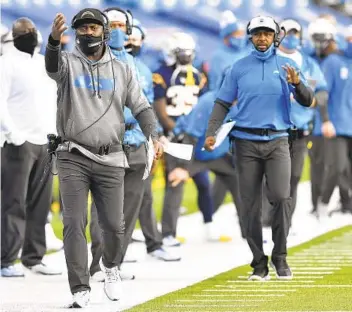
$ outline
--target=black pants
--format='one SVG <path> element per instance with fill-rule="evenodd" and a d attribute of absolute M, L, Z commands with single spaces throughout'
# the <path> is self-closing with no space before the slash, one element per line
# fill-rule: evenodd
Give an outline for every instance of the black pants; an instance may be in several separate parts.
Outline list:
<path fill-rule="evenodd" d="M 335 185 L 339 186 L 342 208 L 344 210 L 351 211 L 352 209 L 351 169 L 352 161 L 350 157 L 352 149 L 352 137 L 337 137 L 335 138 L 324 141 L 325 148 L 324 149 L 325 155 L 324 173 L 322 181 L 322 193 L 321 200 L 324 204 L 328 204 Z"/>
<path fill-rule="evenodd" d="M 221 179 L 217 176 L 216 175 L 215 180 L 212 186 L 212 194 L 214 205 L 214 213 L 218 210 L 224 201 L 225 198 L 228 191 L 227 187 L 226 186 Z"/>
<path fill-rule="evenodd" d="M 183 193 L 184 183 L 180 183 L 174 188 L 168 180 L 168 174 L 174 169 L 178 166 L 178 160 L 174 157 L 167 154 L 165 156 L 166 169 L 165 167 L 165 177 L 166 183 L 164 200 L 163 204 L 162 225 L 162 236 L 166 237 L 170 235 L 175 237 L 176 235 L 177 223 L 180 211 L 180 207 L 182 202 L 183 197 Z M 198 190 L 198 204 L 203 206 L 198 208 L 203 212 L 210 208 L 209 203 L 211 199 L 210 183 L 208 179 L 208 184 L 204 183 L 204 173 L 198 173 L 201 179 L 193 179 L 196 185 Z M 204 198 L 208 198 L 208 201 L 205 201 Z"/>
<path fill-rule="evenodd" d="M 90 290 L 89 282 L 88 259 L 87 243 L 85 234 L 85 230 L 87 223 L 87 208 L 88 194 L 90 189 L 97 208 L 97 213 L 100 225 L 102 230 L 103 244 L 102 260 L 105 267 L 110 268 L 118 266 L 122 253 L 124 234 L 123 200 L 124 188 L 124 177 L 125 169 L 116 167 L 105 166 L 87 158 L 78 152 L 59 152 L 57 164 L 59 175 L 61 195 L 63 204 L 64 242 L 64 248 L 68 273 L 68 278 L 71 291 L 73 293 L 85 290 Z"/>
<path fill-rule="evenodd" d="M 253 268 L 267 266 L 268 258 L 263 251 L 262 225 L 261 216 L 261 205 L 258 205 L 258 196 L 261 196 L 263 176 L 265 176 L 274 210 L 273 212 L 272 235 L 274 246 L 271 257 L 277 259 L 286 258 L 287 252 L 287 238 L 289 230 L 291 203 L 290 193 L 291 161 L 289 149 L 288 137 L 275 139 L 271 141 L 253 141 L 238 139 L 235 140 L 236 152 L 236 160 L 239 176 L 240 191 L 243 207 L 243 217 L 245 224 L 247 240 L 253 255 L 253 260 L 251 264 Z"/>
<path fill-rule="evenodd" d="M 119 267 L 121 266 L 131 240 L 132 234 L 138 218 L 144 193 L 145 181 L 142 180 L 144 174 L 146 157 L 146 153 L 144 145 L 142 145 L 137 150 L 130 153 L 129 158 L 129 168 L 125 170 L 124 183 L 124 196 L 123 211 L 125 223 L 125 231 L 121 256 L 119 260 Z M 100 270 L 99 262 L 102 255 L 102 251 L 101 230 L 98 221 L 95 202 L 93 201 L 91 209 L 91 215 L 90 230 L 92 242 L 91 251 L 92 251 L 93 259 L 90 268 L 90 274 L 92 275 Z"/>
<path fill-rule="evenodd" d="M 152 252 L 158 249 L 162 246 L 162 237 L 157 227 L 157 222 L 153 206 L 152 181 L 152 177 L 148 177 L 145 182 L 145 187 L 139 217 L 140 226 L 144 236 L 147 250 L 148 253 Z"/>
<path fill-rule="evenodd" d="M 297 201 L 297 197 L 298 185 L 301 178 L 304 164 L 304 160 L 306 155 L 307 149 L 307 138 L 305 137 L 293 141 L 292 144 L 291 170 L 290 191 L 290 196 L 292 200 L 291 206 L 291 210 L 290 225 L 291 225 L 293 216 L 296 206 Z M 263 216 L 262 220 L 265 225 L 271 225 L 273 214 L 273 208 L 271 204 L 269 191 L 267 185 L 265 178 L 263 185 L 265 197 L 263 199 Z"/>
<path fill-rule="evenodd" d="M 1 150 L 1 164 L 2 176 L 1 199 L 1 266 L 6 267 L 13 264 L 17 258 L 19 251 L 22 246 L 22 254 L 21 258 L 23 265 L 30 267 L 40 263 L 46 251 L 45 232 L 45 226 L 51 202 L 52 184 L 52 177 L 49 173 L 43 177 L 44 169 L 47 158 L 46 145 L 36 145 L 26 142 L 22 146 L 17 146 L 7 143 Z"/>
<path fill-rule="evenodd" d="M 236 168 L 234 168 L 232 158 L 230 154 L 229 154 L 221 158 L 209 161 L 194 161 L 190 169 L 189 168 L 191 177 L 196 174 L 205 170 L 209 170 L 215 173 L 217 178 L 223 184 L 225 189 L 230 191 L 235 205 L 239 221 L 242 236 L 245 237 L 246 230 L 245 230 L 242 216 L 243 212 L 243 207 L 241 198 L 239 188 L 238 174 Z"/>

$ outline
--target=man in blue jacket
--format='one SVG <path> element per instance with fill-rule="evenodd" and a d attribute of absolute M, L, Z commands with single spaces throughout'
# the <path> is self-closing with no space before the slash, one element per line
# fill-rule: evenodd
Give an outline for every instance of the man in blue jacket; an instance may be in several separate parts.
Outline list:
<path fill-rule="evenodd" d="M 352 206 L 351 174 L 350 169 L 351 165 L 352 133 L 351 121 L 352 107 L 352 100 L 350 95 L 350 91 L 352 86 L 352 72 L 351 59 L 341 53 L 338 48 L 336 41 L 336 29 L 328 22 L 319 24 L 311 35 L 318 54 L 323 57 L 321 67 L 326 79 L 329 93 L 328 108 L 330 119 L 336 130 L 336 137 L 324 142 L 324 172 L 321 189 L 321 197 L 318 206 L 318 213 L 326 213 L 330 197 L 335 185 L 339 186 L 342 207 L 342 211 L 347 212 L 352 212 Z M 318 130 L 322 119 L 316 118 L 316 126 Z"/>
<path fill-rule="evenodd" d="M 209 63 L 209 72 L 208 76 L 209 80 L 209 89 L 214 91 L 217 87 L 217 84 L 222 75 L 224 69 L 236 62 L 239 59 L 247 55 L 248 55 L 249 51 L 246 47 L 246 39 L 244 30 L 241 27 L 233 13 L 230 11 L 225 11 L 222 15 L 220 22 L 220 37 L 222 41 L 220 47 L 216 50 L 211 59 Z"/>
<path fill-rule="evenodd" d="M 228 112 L 230 118 L 234 117 L 237 122 L 231 134 L 235 139 L 236 162 L 239 174 L 240 190 L 243 208 L 247 240 L 253 254 L 253 260 L 251 264 L 254 270 L 249 280 L 265 280 L 269 279 L 268 258 L 263 251 L 263 243 L 260 205 L 256 205 L 261 191 L 264 174 L 274 208 L 273 214 L 272 235 L 274 243 L 271 260 L 271 265 L 275 269 L 277 278 L 282 279 L 292 279 L 293 275 L 286 261 L 287 251 L 287 237 L 289 230 L 291 203 L 290 192 L 291 161 L 288 134 L 289 130 L 292 126 L 290 93 L 292 93 L 299 104 L 306 107 L 315 106 L 315 100 L 313 92 L 305 83 L 303 76 L 298 73 L 296 63 L 290 59 L 277 55 L 276 49 L 281 43 L 279 26 L 272 17 L 259 16 L 252 19 L 247 26 L 247 33 L 251 38 L 254 48 L 251 54 L 235 63 L 227 74 L 225 79 L 217 96 L 216 102 L 209 122 L 206 136 L 205 147 L 208 151 L 212 151 L 216 141 L 215 134 Z"/>
<path fill-rule="evenodd" d="M 327 84 L 323 74 L 317 62 L 312 58 L 297 50 L 302 43 L 302 26 L 295 20 L 291 19 L 287 19 L 281 22 L 280 26 L 284 28 L 286 32 L 286 36 L 282 41 L 276 54 L 292 59 L 296 63 L 307 80 L 311 88 L 314 90 L 316 99 L 319 103 L 320 109 L 320 113 L 324 121 L 321 127 L 322 134 L 328 138 L 334 136 L 335 132 L 334 128 L 329 118 L 327 110 L 327 103 L 328 99 Z M 315 114 L 315 110 L 300 105 L 294 100 L 292 100 L 291 113 L 291 119 L 296 129 L 296 138 L 292 144 L 291 175 L 291 188 L 290 195 L 292 199 L 292 211 L 291 220 L 296 206 L 298 184 L 300 180 L 304 164 L 304 160 L 307 150 L 307 139 L 313 128 L 313 121 Z"/>

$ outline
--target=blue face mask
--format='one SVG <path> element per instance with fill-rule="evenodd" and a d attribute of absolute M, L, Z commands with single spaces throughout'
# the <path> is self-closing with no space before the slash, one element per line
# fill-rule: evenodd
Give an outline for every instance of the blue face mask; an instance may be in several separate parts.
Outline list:
<path fill-rule="evenodd" d="M 347 43 L 346 47 L 344 51 L 344 55 L 349 58 L 352 58 L 352 42 L 347 42 Z"/>
<path fill-rule="evenodd" d="M 244 48 L 246 44 L 245 39 L 245 37 L 239 38 L 234 37 L 230 37 L 229 39 L 229 43 L 230 47 L 234 48 L 235 49 L 239 50 Z"/>
<path fill-rule="evenodd" d="M 285 48 L 289 50 L 296 50 L 300 44 L 300 39 L 298 38 L 294 35 L 291 34 L 287 36 L 282 40 L 281 45 Z"/>
<path fill-rule="evenodd" d="M 275 48 L 273 43 L 265 52 L 259 51 L 254 47 L 252 53 L 256 58 L 261 60 L 264 61 L 268 59 L 275 53 Z"/>
<path fill-rule="evenodd" d="M 108 44 L 111 48 L 115 48 L 116 49 L 124 47 L 124 43 L 126 40 L 126 35 L 122 30 L 118 29 L 113 29 L 110 34 L 110 41 L 109 39 Z"/>

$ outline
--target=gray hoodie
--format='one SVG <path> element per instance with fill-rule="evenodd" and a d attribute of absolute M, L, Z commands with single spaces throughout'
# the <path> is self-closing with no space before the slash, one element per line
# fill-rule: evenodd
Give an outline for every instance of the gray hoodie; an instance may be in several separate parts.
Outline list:
<path fill-rule="evenodd" d="M 94 63 L 87 59 L 83 53 L 77 48 L 71 53 L 60 51 L 60 46 L 54 44 L 50 37 L 45 56 L 47 73 L 50 77 L 56 81 L 58 86 L 57 111 L 57 127 L 58 135 L 70 142 L 62 145 L 58 150 L 70 150 L 75 147 L 88 157 L 100 163 L 112 166 L 128 167 L 124 152 L 118 152 L 102 156 L 90 152 L 82 146 L 97 147 L 109 144 L 113 145 L 122 144 L 125 130 L 124 115 L 123 111 L 125 105 L 130 108 L 135 118 L 139 121 L 141 115 L 147 116 L 148 128 L 152 131 L 143 131 L 145 135 L 155 137 L 156 129 L 156 120 L 153 114 L 141 114 L 148 110 L 152 110 L 129 66 L 115 58 L 107 46 L 103 57 L 98 61 Z"/>

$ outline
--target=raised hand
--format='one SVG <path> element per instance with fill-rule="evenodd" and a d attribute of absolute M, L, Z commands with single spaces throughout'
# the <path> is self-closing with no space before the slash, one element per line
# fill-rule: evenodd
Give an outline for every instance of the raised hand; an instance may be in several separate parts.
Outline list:
<path fill-rule="evenodd" d="M 287 78 L 286 78 L 288 83 L 293 85 L 297 85 L 301 82 L 300 81 L 299 73 L 295 70 L 296 69 L 288 64 L 285 65 L 287 66 L 282 66 L 285 70 L 287 74 Z"/>
<path fill-rule="evenodd" d="M 62 13 L 58 13 L 55 18 L 53 22 L 52 27 L 51 35 L 54 40 L 60 40 L 61 38 L 61 36 L 68 28 L 65 23 L 66 23 L 66 19 L 64 15 Z"/>

